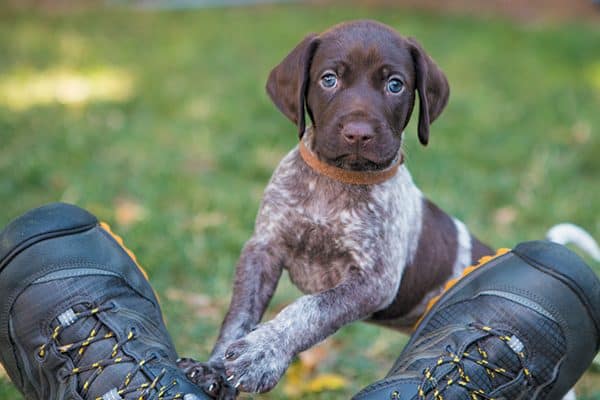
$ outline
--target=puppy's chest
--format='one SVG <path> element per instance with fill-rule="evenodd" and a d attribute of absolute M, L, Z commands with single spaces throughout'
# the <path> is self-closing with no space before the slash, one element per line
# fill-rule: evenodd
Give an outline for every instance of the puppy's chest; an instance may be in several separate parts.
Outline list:
<path fill-rule="evenodd" d="M 377 262 L 376 258 L 383 243 L 388 236 L 385 232 L 387 228 L 379 219 L 373 209 L 366 205 L 350 208 L 340 208 L 334 199 L 311 199 L 302 203 L 304 207 L 291 207 L 286 211 L 287 216 L 282 219 L 281 242 L 285 248 L 283 252 L 285 255 L 284 264 L 293 283 L 305 293 L 319 292 L 336 286 L 342 280 L 348 268 L 371 268 Z"/>
<path fill-rule="evenodd" d="M 285 232 L 282 236 L 282 242 L 286 249 L 284 253 L 287 255 L 284 261 L 284 265 L 288 272 L 291 280 L 299 289 L 306 293 L 313 293 L 330 288 L 338 284 L 347 269 L 352 265 L 357 263 L 353 254 L 361 250 L 347 240 L 347 234 L 344 230 L 339 218 L 328 220 L 300 213 L 294 213 L 295 215 L 290 219 L 293 223 L 293 228 Z"/>
<path fill-rule="evenodd" d="M 265 192 L 254 233 L 275 246 L 294 284 L 305 293 L 319 292 L 336 286 L 344 277 L 349 268 L 359 268 L 371 276 L 380 276 L 386 279 L 400 280 L 400 272 L 405 265 L 414 234 L 419 216 L 414 212 L 420 201 L 420 195 L 404 167 L 390 180 L 377 186 L 348 185 L 337 183 L 317 175 L 304 164 L 294 149 L 281 162 Z"/>

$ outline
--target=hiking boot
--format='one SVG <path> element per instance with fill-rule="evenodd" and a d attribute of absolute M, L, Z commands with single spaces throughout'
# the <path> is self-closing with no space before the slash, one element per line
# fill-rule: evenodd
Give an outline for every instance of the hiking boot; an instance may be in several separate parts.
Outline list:
<path fill-rule="evenodd" d="M 191 383 L 176 366 L 177 354 L 163 321 L 159 304 L 147 279 L 132 253 L 124 247 L 120 238 L 112 233 L 107 225 L 99 222 L 93 215 L 75 206 L 57 203 L 34 209 L 10 223 L 0 235 L 0 360 L 13 382 L 27 399 L 43 400 L 90 399 L 102 400 L 143 399 L 181 399 L 190 400 L 209 399 L 201 388 Z"/>
<path fill-rule="evenodd" d="M 467 275 L 447 285 L 446 291 L 433 304 L 420 323 L 403 351 L 385 378 L 368 386 L 355 396 L 356 400 L 375 399 L 402 400 L 431 399 L 435 400 L 522 399 L 559 400 L 566 394 L 590 364 L 598 349 L 600 326 L 600 282 L 592 270 L 576 255 L 564 247 L 550 242 L 537 241 L 519 244 L 513 251 L 503 250 L 494 257 L 487 257 L 478 265 L 467 270 Z"/>

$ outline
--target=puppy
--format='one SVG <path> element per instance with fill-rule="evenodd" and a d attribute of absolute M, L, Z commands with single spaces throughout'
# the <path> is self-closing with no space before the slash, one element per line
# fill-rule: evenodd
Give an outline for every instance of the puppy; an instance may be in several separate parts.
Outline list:
<path fill-rule="evenodd" d="M 402 148 L 403 132 L 411 116 L 418 92 L 418 137 L 423 146 L 429 142 L 430 125 L 443 111 L 449 96 L 449 86 L 443 73 L 415 40 L 402 37 L 389 27 L 373 21 L 356 21 L 338 25 L 319 35 L 309 35 L 269 74 L 267 92 L 277 108 L 298 127 L 300 142 L 280 163 L 266 188 L 252 237 L 244 246 L 237 267 L 231 303 L 208 363 L 200 364 L 185 359 L 181 364 L 195 381 L 204 384 L 213 394 L 219 386 L 218 376 L 224 376 L 231 386 L 247 392 L 264 392 L 274 387 L 295 355 L 319 342 L 349 322 L 365 320 L 407 332 L 424 312 L 428 300 L 440 293 L 445 282 L 460 275 L 463 269 L 492 251 L 471 235 L 463 223 L 447 215 L 426 198 L 415 185 L 403 161 Z M 286 307 L 272 321 L 260 322 L 284 269 L 304 295 Z M 305 113 L 312 124 L 307 128 Z"/>

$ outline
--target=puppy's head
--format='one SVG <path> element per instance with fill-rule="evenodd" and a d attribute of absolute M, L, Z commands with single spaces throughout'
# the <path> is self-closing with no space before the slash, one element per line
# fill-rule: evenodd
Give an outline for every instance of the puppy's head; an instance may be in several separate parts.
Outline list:
<path fill-rule="evenodd" d="M 267 92 L 279 110 L 297 125 L 301 137 L 305 129 L 305 111 L 312 121 L 314 133 L 313 151 L 327 163 L 351 170 L 374 170 L 387 168 L 395 158 L 401 145 L 402 133 L 411 116 L 417 91 L 419 95 L 419 113 L 418 134 L 421 144 L 426 145 L 429 139 L 429 125 L 442 111 L 448 101 L 449 91 L 447 80 L 442 72 L 416 41 L 402 37 L 389 27 L 373 21 L 356 21 L 338 25 L 319 35 L 309 35 L 278 65 L 271 71 L 267 83 Z"/>

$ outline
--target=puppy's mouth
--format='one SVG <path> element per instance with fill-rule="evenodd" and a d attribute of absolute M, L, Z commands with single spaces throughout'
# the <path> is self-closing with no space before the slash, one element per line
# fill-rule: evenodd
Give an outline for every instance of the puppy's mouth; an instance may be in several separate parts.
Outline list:
<path fill-rule="evenodd" d="M 321 161 L 333 166 L 350 171 L 381 171 L 386 169 L 394 163 L 400 155 L 401 150 L 401 136 L 397 137 L 390 131 L 385 131 L 381 128 L 378 129 L 374 128 L 374 135 L 370 140 L 358 139 L 351 143 L 346 140 L 341 132 L 335 130 L 331 131 L 324 130 L 319 134 L 314 130 L 310 129 L 307 139 L 308 145 Z"/>
<path fill-rule="evenodd" d="M 396 156 L 383 160 L 374 160 L 366 156 L 356 153 L 350 153 L 348 154 L 344 154 L 330 160 L 330 164 L 343 169 L 355 171 L 375 171 L 384 170 L 392 164 L 396 157 Z"/>

